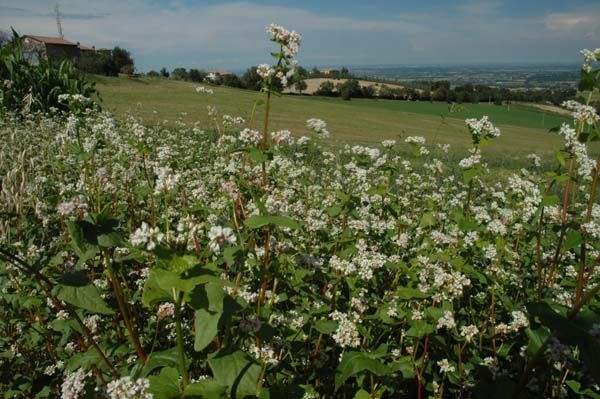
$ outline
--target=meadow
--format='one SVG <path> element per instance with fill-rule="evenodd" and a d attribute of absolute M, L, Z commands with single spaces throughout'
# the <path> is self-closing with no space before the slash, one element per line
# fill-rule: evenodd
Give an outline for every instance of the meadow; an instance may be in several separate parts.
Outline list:
<path fill-rule="evenodd" d="M 340 146 L 346 143 L 373 144 L 388 139 L 397 139 L 413 135 L 423 136 L 430 142 L 455 145 L 463 149 L 470 145 L 469 138 L 464 136 L 464 119 L 487 115 L 503 130 L 503 136 L 497 140 L 494 150 L 505 154 L 549 153 L 561 147 L 561 140 L 554 134 L 548 133 L 549 129 L 568 121 L 567 117 L 521 105 L 453 104 L 364 99 L 355 99 L 348 101 L 336 98 L 285 95 L 273 102 L 272 129 L 289 129 L 297 136 L 309 133 L 304 123 L 308 118 L 317 117 L 327 122 L 331 135 L 330 145 Z M 248 119 L 256 99 L 261 97 L 258 92 L 212 85 L 215 95 L 210 97 L 198 95 L 195 90 L 197 84 L 158 78 L 111 78 L 99 77 L 97 86 L 106 109 L 119 115 L 131 114 L 150 124 L 158 122 L 181 120 L 189 123 L 198 122 L 202 125 L 208 124 L 210 119 L 206 111 L 207 106 L 216 106 L 220 113 L 243 116 Z M 254 127 L 259 126 L 264 114 L 264 106 L 257 108 Z"/>

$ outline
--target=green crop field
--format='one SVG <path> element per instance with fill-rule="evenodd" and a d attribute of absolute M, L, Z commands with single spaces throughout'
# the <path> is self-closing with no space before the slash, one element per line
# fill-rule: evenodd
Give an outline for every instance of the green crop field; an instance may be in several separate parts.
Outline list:
<path fill-rule="evenodd" d="M 560 147 L 562 140 L 557 134 L 547 132 L 552 127 L 568 120 L 559 115 L 519 105 L 501 106 L 482 104 L 450 105 L 442 103 L 414 102 L 387 100 L 357 99 L 346 101 L 336 98 L 285 96 L 273 97 L 271 130 L 288 129 L 297 135 L 309 134 L 304 122 L 309 118 L 320 118 L 327 122 L 332 144 L 373 143 L 388 139 L 397 139 L 411 135 L 422 135 L 431 143 L 446 143 L 463 148 L 471 142 L 464 123 L 464 118 L 488 115 L 492 121 L 502 129 L 502 136 L 494 144 L 494 151 L 503 156 L 520 155 L 531 152 L 546 153 Z M 263 97 L 258 92 L 223 87 L 213 87 L 214 95 L 195 92 L 196 84 L 165 79 L 109 78 L 98 78 L 98 87 L 105 108 L 118 114 L 129 113 L 149 124 L 165 121 L 173 122 L 174 117 L 186 122 L 200 122 L 201 126 L 208 126 L 207 106 L 215 105 L 220 113 L 243 117 L 249 119 L 256 99 Z M 259 106 L 256 111 L 252 126 L 257 129 L 261 126 L 263 107 Z"/>

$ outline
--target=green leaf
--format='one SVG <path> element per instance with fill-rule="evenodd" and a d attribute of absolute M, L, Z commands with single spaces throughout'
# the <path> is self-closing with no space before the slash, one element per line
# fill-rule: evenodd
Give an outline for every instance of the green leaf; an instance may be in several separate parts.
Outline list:
<path fill-rule="evenodd" d="M 556 195 L 550 195 L 546 196 L 543 196 L 541 204 L 541 206 L 545 207 L 546 206 L 552 206 L 556 205 L 560 203 L 560 200 L 558 196 Z"/>
<path fill-rule="evenodd" d="M 410 323 L 412 324 L 408 331 L 406 332 L 406 336 L 419 338 L 432 333 L 435 331 L 435 327 L 422 320 L 417 320 Z"/>
<path fill-rule="evenodd" d="M 423 214 L 423 215 L 420 222 L 419 227 L 424 228 L 434 226 L 436 223 L 436 221 L 433 213 L 429 212 L 427 212 Z"/>
<path fill-rule="evenodd" d="M 331 320 L 319 320 L 319 321 L 315 323 L 314 328 L 319 332 L 323 334 L 331 334 L 335 332 L 337 330 L 338 326 L 338 322 Z"/>
<path fill-rule="evenodd" d="M 227 386 L 220 383 L 213 379 L 206 379 L 208 380 L 203 380 L 190 385 L 184 390 L 183 397 L 191 397 L 199 399 L 223 399 L 227 398 Z"/>
<path fill-rule="evenodd" d="M 155 370 L 155 369 L 163 367 L 169 367 L 176 368 L 178 365 L 178 355 L 177 348 L 172 348 L 167 350 L 156 352 L 151 353 L 148 358 L 141 371 L 140 376 L 143 378 L 147 376 Z"/>
<path fill-rule="evenodd" d="M 203 309 L 195 311 L 195 319 L 194 323 L 195 327 L 195 332 L 194 351 L 201 351 L 207 347 L 211 343 L 218 332 L 219 323 L 222 313 L 213 313 Z"/>
<path fill-rule="evenodd" d="M 389 374 L 389 369 L 379 360 L 372 358 L 367 352 L 345 352 L 336 370 L 335 381 L 336 390 L 341 386 L 342 386 L 347 379 L 363 371 L 367 371 L 378 376 Z"/>
<path fill-rule="evenodd" d="M 242 399 L 247 396 L 256 396 L 257 383 L 261 372 L 261 368 L 255 361 L 242 351 L 238 350 L 231 351 L 225 350 L 221 350 L 208 359 L 208 363 L 213 373 L 215 380 L 219 383 L 228 386 L 230 397 L 238 399 Z"/>
<path fill-rule="evenodd" d="M 419 298 L 420 299 L 429 297 L 430 295 L 426 293 L 424 293 L 418 289 L 406 287 L 401 287 L 396 290 L 396 295 L 401 299 L 407 300 Z"/>
<path fill-rule="evenodd" d="M 341 207 L 338 205 L 331 205 L 327 210 L 327 212 L 330 217 L 335 217 L 342 213 L 342 207 Z"/>
<path fill-rule="evenodd" d="M 65 273 L 59 280 L 61 284 L 57 285 L 55 289 L 57 297 L 61 300 L 74 306 L 96 313 L 108 315 L 114 314 L 113 309 L 108 306 L 102 297 L 98 288 L 91 284 L 87 283 L 87 278 L 83 272 L 78 272 L 74 273 Z"/>
<path fill-rule="evenodd" d="M 173 399 L 181 396 L 181 392 L 179 386 L 179 372 L 174 368 L 163 368 L 158 376 L 149 376 L 150 387 L 148 391 L 153 394 L 153 399 Z"/>
<path fill-rule="evenodd" d="M 578 247 L 583 241 L 582 234 L 578 231 L 573 230 L 568 232 L 565 241 L 565 251 Z"/>
<path fill-rule="evenodd" d="M 465 170 L 463 173 L 463 178 L 464 184 L 468 185 L 479 173 L 480 172 L 479 168 L 472 168 Z"/>
<path fill-rule="evenodd" d="M 151 307 L 161 302 L 169 301 L 173 302 L 173 296 L 171 292 L 164 289 L 159 285 L 158 280 L 158 275 L 152 270 L 149 274 L 144 285 L 142 297 L 142 302 L 146 307 Z"/>
<path fill-rule="evenodd" d="M 284 216 L 273 216 L 253 215 L 244 221 L 244 224 L 251 229 L 255 229 L 263 227 L 269 225 L 273 225 L 281 227 L 286 227 L 292 229 L 299 229 L 300 225 L 292 219 Z"/>

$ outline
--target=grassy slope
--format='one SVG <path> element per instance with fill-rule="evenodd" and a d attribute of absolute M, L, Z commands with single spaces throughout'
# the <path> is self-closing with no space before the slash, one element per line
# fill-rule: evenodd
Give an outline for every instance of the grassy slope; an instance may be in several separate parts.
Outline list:
<path fill-rule="evenodd" d="M 468 146 L 470 141 L 464 122 L 465 118 L 486 115 L 502 129 L 502 136 L 489 149 L 500 157 L 511 157 L 531 152 L 546 153 L 560 147 L 562 140 L 554 133 L 548 133 L 549 128 L 568 120 L 558 115 L 516 105 L 508 107 L 484 104 L 470 105 L 456 105 L 451 110 L 447 104 L 382 100 L 358 100 L 347 101 L 331 98 L 285 96 L 273 98 L 271 130 L 288 129 L 298 135 L 309 133 L 304 124 L 306 119 L 314 117 L 325 120 L 332 135 L 332 143 L 336 145 L 348 143 L 371 143 L 413 135 L 425 136 L 430 143 L 447 143 L 460 147 Z M 200 122 L 201 126 L 208 126 L 207 106 L 215 105 L 219 112 L 249 118 L 256 97 L 263 98 L 257 92 L 214 86 L 215 95 L 198 94 L 194 91 L 197 84 L 160 79 L 98 78 L 98 88 L 106 108 L 120 114 L 130 113 L 148 123 L 167 120 L 172 121 L 179 119 L 189 122 Z M 258 107 L 253 125 L 257 130 L 261 126 L 263 107 Z"/>

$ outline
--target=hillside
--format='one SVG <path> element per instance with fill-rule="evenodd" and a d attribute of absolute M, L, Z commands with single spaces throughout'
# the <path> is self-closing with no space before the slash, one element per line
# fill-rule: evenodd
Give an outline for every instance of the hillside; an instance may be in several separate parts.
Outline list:
<path fill-rule="evenodd" d="M 489 115 L 490 119 L 502 129 L 502 136 L 494 143 L 493 150 L 503 154 L 525 154 L 531 152 L 550 152 L 561 145 L 561 138 L 547 130 L 568 120 L 560 115 L 519 105 L 501 106 L 482 104 L 451 105 L 439 103 L 357 99 L 346 101 L 336 98 L 290 96 L 277 96 L 273 98 L 272 130 L 289 129 L 295 136 L 309 133 L 304 122 L 309 118 L 319 118 L 325 120 L 332 135 L 330 139 L 334 145 L 349 143 L 372 143 L 414 135 L 424 136 L 431 143 L 445 143 L 461 147 L 467 146 L 471 140 L 465 129 L 464 119 Z M 120 114 L 130 113 L 148 123 L 177 119 L 187 122 L 200 122 L 204 127 L 208 123 L 207 106 L 215 105 L 220 113 L 249 118 L 255 101 L 263 96 L 257 92 L 218 86 L 213 88 L 214 96 L 195 92 L 197 84 L 163 79 L 129 78 L 98 78 L 97 85 L 105 108 Z M 258 106 L 253 126 L 258 130 L 262 116 L 262 107 Z"/>

